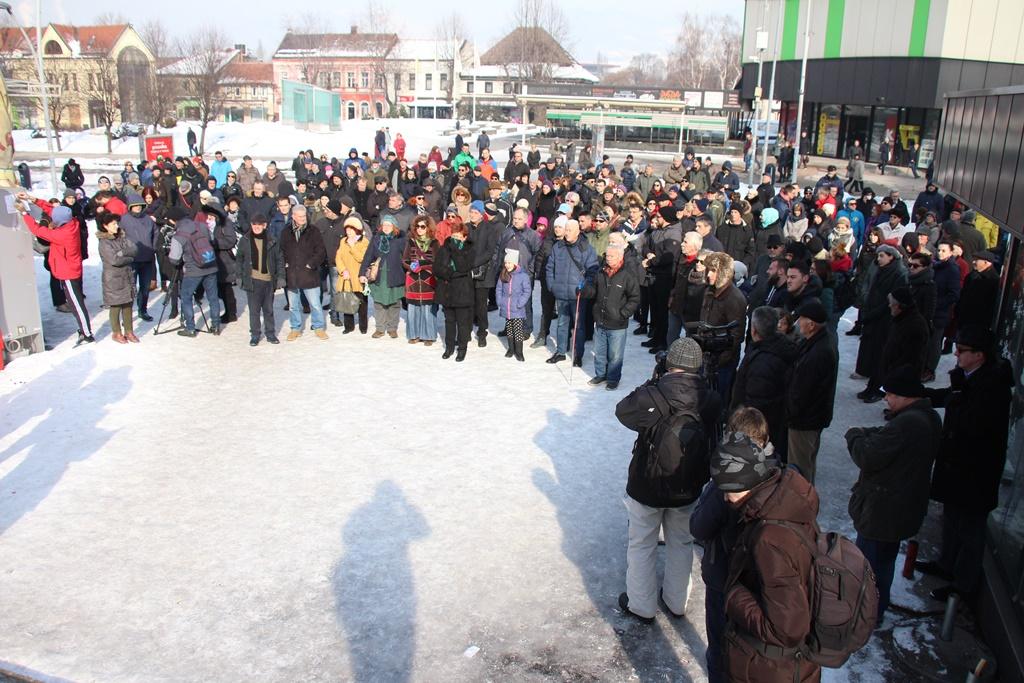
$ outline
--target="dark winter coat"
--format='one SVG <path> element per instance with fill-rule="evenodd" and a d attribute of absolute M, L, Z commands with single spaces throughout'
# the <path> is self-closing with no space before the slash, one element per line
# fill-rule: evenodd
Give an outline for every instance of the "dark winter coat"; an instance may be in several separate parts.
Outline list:
<path fill-rule="evenodd" d="M 721 326 L 738 320 L 739 324 L 729 332 L 732 339 L 732 346 L 721 353 L 718 360 L 720 369 L 729 367 L 738 361 L 741 343 L 744 338 L 747 302 L 742 292 L 730 281 L 725 287 L 719 288 L 710 287 L 706 288 L 700 317 L 700 321 L 713 326 Z"/>
<path fill-rule="evenodd" d="M 135 256 L 135 263 L 145 263 L 154 261 L 159 234 L 155 220 L 144 214 L 137 215 L 129 213 L 121 217 L 119 224 L 124 233 L 134 242 L 136 247 Z"/>
<path fill-rule="evenodd" d="M 999 274 L 996 268 L 992 267 L 983 272 L 972 270 L 964 281 L 957 309 L 957 321 L 960 328 L 974 324 L 988 329 L 992 329 L 999 290 Z"/>
<path fill-rule="evenodd" d="M 945 408 L 941 441 L 932 478 L 931 498 L 968 512 L 980 514 L 988 513 L 998 505 L 999 489 L 1004 469 L 1007 447 L 1011 393 L 1014 383 L 1010 364 L 1002 358 L 987 362 L 968 377 L 959 366 L 950 372 L 950 387 L 925 391 L 936 408 Z"/>
<path fill-rule="evenodd" d="M 859 319 L 863 326 L 863 330 L 857 356 L 856 370 L 858 374 L 867 377 L 874 375 L 883 349 L 885 345 L 892 319 L 889 309 L 888 296 L 892 291 L 906 284 L 906 276 L 899 261 L 893 261 L 884 268 L 877 267 L 868 289 L 864 303 L 859 310 Z"/>
<path fill-rule="evenodd" d="M 405 271 L 403 265 L 403 256 L 406 244 L 406 238 L 398 233 L 393 232 L 388 236 L 378 230 L 371 238 L 360 268 L 359 276 L 367 276 L 370 266 L 376 259 L 381 258 L 381 269 L 386 265 L 387 282 L 380 283 L 389 287 L 405 287 Z"/>
<path fill-rule="evenodd" d="M 929 324 L 916 308 L 911 308 L 894 317 L 882 353 L 878 377 L 884 378 L 889 371 L 904 365 L 910 365 L 919 376 L 923 373 L 930 334 Z"/>
<path fill-rule="evenodd" d="M 494 262 L 498 239 L 502 227 L 495 222 L 483 221 L 478 225 L 468 224 L 470 235 L 469 241 L 474 245 L 473 260 L 473 268 L 483 268 L 481 278 L 474 279 L 474 287 L 479 288 L 489 288 L 494 286 L 497 277 L 498 265 Z"/>
<path fill-rule="evenodd" d="M 475 303 L 474 284 L 470 276 L 473 260 L 473 246 L 471 242 L 462 243 L 450 236 L 439 249 L 435 257 L 434 272 L 437 279 L 434 301 L 448 308 L 469 307 Z"/>
<path fill-rule="evenodd" d="M 97 232 L 100 257 L 103 264 L 102 281 L 103 303 L 107 306 L 130 304 L 134 301 L 135 293 L 132 265 L 136 252 L 136 243 L 121 230 L 114 235 L 102 230 Z"/>
<path fill-rule="evenodd" d="M 778 221 L 770 226 L 754 229 L 754 251 L 755 259 L 760 259 L 767 256 L 768 252 L 768 240 L 770 236 L 774 235 L 784 242 L 781 221 Z"/>
<path fill-rule="evenodd" d="M 61 179 L 67 188 L 74 189 L 81 188 L 84 184 L 84 175 L 79 165 L 69 162 L 64 165 L 62 172 Z"/>
<path fill-rule="evenodd" d="M 755 258 L 755 246 L 753 229 L 742 221 L 738 226 L 725 221 L 716 231 L 716 235 L 723 245 L 725 253 L 729 254 L 735 261 L 744 263 L 748 267 L 748 272 L 752 272 Z"/>
<path fill-rule="evenodd" d="M 526 304 L 532 293 L 531 281 L 529 276 L 521 267 L 517 267 L 507 282 L 499 276 L 496 283 L 496 300 L 498 311 L 503 319 L 526 319 Z"/>
<path fill-rule="evenodd" d="M 555 241 L 550 256 L 547 261 L 545 275 L 548 287 L 556 299 L 565 300 L 575 300 L 577 291 L 582 289 L 588 282 L 592 282 L 599 268 L 599 262 L 595 251 L 581 234 L 571 246 L 564 240 Z"/>
<path fill-rule="evenodd" d="M 320 268 L 326 260 L 326 252 L 321 234 L 314 226 L 307 224 L 297 237 L 294 227 L 290 227 L 282 232 L 279 239 L 280 248 L 285 266 L 286 285 L 288 289 L 301 289 L 320 288 Z M 398 272 L 402 273 L 399 265 Z"/>
<path fill-rule="evenodd" d="M 239 239 L 235 257 L 236 265 L 237 280 L 243 290 L 249 292 L 253 291 L 253 280 L 252 275 L 254 254 L 258 251 L 252 245 L 253 236 L 251 231 L 246 231 Z M 285 287 L 285 269 L 283 257 L 281 253 L 279 243 L 270 236 L 268 232 L 264 230 L 267 252 L 267 268 L 271 278 L 270 282 L 273 289 Z"/>
<path fill-rule="evenodd" d="M 687 372 L 668 372 L 655 381 L 650 381 L 637 388 L 616 405 L 616 418 L 628 429 L 638 432 L 629 469 L 626 491 L 631 498 L 644 505 L 657 508 L 679 507 L 693 503 L 698 497 L 709 476 L 708 459 L 704 440 L 699 444 L 693 444 L 693 452 L 687 451 L 683 463 L 670 479 L 672 494 L 665 494 L 663 487 L 649 481 L 645 473 L 650 452 L 651 430 L 664 420 L 677 413 L 690 413 L 709 430 L 717 418 L 717 396 L 708 393 L 705 383 L 699 375 Z"/>
<path fill-rule="evenodd" d="M 519 266 L 524 270 L 531 280 L 534 278 L 538 252 L 540 251 L 542 241 L 540 236 L 533 230 L 529 228 L 518 230 L 510 226 L 504 229 L 499 238 L 495 252 L 495 262 L 492 266 L 500 270 L 506 249 L 517 249 L 520 255 Z"/>
<path fill-rule="evenodd" d="M 819 504 L 818 496 L 813 486 L 792 469 L 779 471 L 752 491 L 739 510 L 745 531 L 740 535 L 730 560 L 730 578 L 737 577 L 733 585 L 727 587 L 726 612 L 728 623 L 724 652 L 730 683 L 752 683 L 804 681 L 818 681 L 820 668 L 804 659 L 790 658 L 769 658 L 761 654 L 744 636 L 781 648 L 794 648 L 803 644 L 809 634 L 811 621 L 810 590 L 812 559 L 804 541 L 796 534 L 803 533 L 805 539 L 813 540 Z M 761 520 L 780 521 L 795 525 L 801 531 L 776 524 L 762 524 Z"/>
<path fill-rule="evenodd" d="M 586 286 L 582 294 L 583 298 L 594 299 L 593 314 L 594 324 L 607 330 L 625 329 L 640 303 L 640 283 L 635 271 L 624 262 L 613 275 L 609 276 L 607 266 L 600 269 L 591 283 Z"/>
<path fill-rule="evenodd" d="M 735 544 L 740 532 L 738 511 L 726 501 L 723 494 L 712 481 L 706 485 L 693 509 L 689 522 L 690 534 L 705 548 L 701 560 L 702 578 L 708 589 L 724 592 L 728 576 L 730 553 Z"/>
<path fill-rule="evenodd" d="M 227 221 L 225 216 L 221 214 L 218 219 L 217 225 L 214 231 L 213 245 L 215 249 L 218 267 L 218 282 L 232 284 L 236 283 L 237 268 L 234 250 L 238 241 L 238 233 L 233 223 Z"/>
<path fill-rule="evenodd" d="M 861 470 L 853 489 L 848 508 L 850 516 L 858 533 L 865 538 L 886 542 L 897 542 L 917 535 L 928 508 L 930 474 L 941 436 L 941 420 L 928 399 L 920 399 L 895 414 L 883 427 L 853 428 L 845 434 L 850 457 Z"/>
<path fill-rule="evenodd" d="M 944 214 L 944 198 L 942 194 L 937 191 L 929 192 L 927 189 L 919 193 L 915 201 L 915 212 L 922 207 L 927 211 L 934 212 L 937 217 L 942 217 Z"/>
<path fill-rule="evenodd" d="M 909 284 L 916 307 L 930 327 L 935 314 L 937 303 L 937 292 L 933 268 L 930 267 L 911 272 L 909 278 Z"/>
<path fill-rule="evenodd" d="M 680 318 L 685 323 L 699 320 L 701 309 L 703 305 L 704 295 L 706 285 L 703 274 L 695 270 L 697 259 L 688 260 L 681 255 L 677 263 L 674 281 L 668 303 L 669 311 Z"/>
<path fill-rule="evenodd" d="M 790 374 L 798 353 L 797 346 L 787 337 L 776 334 L 762 341 L 751 341 L 736 374 L 732 391 L 731 412 L 740 406 L 758 408 L 766 418 L 772 442 L 778 444 L 785 434 L 786 416 L 785 407 Z"/>
<path fill-rule="evenodd" d="M 673 224 L 663 228 L 646 230 L 646 253 L 653 253 L 654 257 L 648 264 L 647 269 L 655 278 L 655 286 L 669 290 L 672 285 L 676 262 L 681 254 L 680 247 L 683 235 L 681 224 Z"/>
<path fill-rule="evenodd" d="M 408 303 L 421 304 L 433 303 L 436 286 L 436 279 L 434 273 L 434 261 L 440 245 L 435 240 L 431 240 L 427 248 L 423 249 L 415 240 L 407 239 L 402 261 L 402 265 L 406 272 L 405 281 L 406 298 Z M 412 271 L 414 262 L 416 266 L 416 272 Z"/>
<path fill-rule="evenodd" d="M 936 302 L 935 311 L 932 321 L 934 330 L 945 330 L 948 325 L 955 307 L 961 296 L 961 285 L 959 277 L 959 270 L 953 257 L 946 261 L 935 260 L 933 267 L 933 277 L 936 288 Z"/>
<path fill-rule="evenodd" d="M 826 429 L 832 421 L 838 369 L 838 359 L 826 330 L 822 329 L 811 338 L 802 340 L 798 346 L 798 355 L 794 363 L 786 399 L 786 417 L 788 428 L 809 431 Z"/>

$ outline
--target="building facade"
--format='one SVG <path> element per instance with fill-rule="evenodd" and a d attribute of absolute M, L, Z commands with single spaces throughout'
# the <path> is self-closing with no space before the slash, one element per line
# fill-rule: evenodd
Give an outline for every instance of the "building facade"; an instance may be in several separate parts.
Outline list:
<path fill-rule="evenodd" d="M 397 104 L 399 115 L 406 115 L 416 118 L 453 118 L 453 99 L 458 74 L 463 70 L 460 52 L 463 42 L 454 40 L 410 39 L 403 38 L 396 45 L 386 59 L 388 100 Z"/>
<path fill-rule="evenodd" d="M 884 141 L 895 156 L 916 140 L 922 145 L 919 165 L 926 168 L 932 157 L 940 127 L 944 95 L 949 92 L 1024 84 L 1024 44 L 1018 38 L 1024 30 L 1024 3 L 993 0 L 860 0 L 851 3 L 844 0 L 747 0 L 745 7 L 741 93 L 745 101 L 752 102 L 757 79 L 759 54 L 762 62 L 760 86 L 767 99 L 772 77 L 772 59 L 779 60 L 774 86 L 774 100 L 781 102 L 780 117 L 788 138 L 794 139 L 805 27 L 811 11 L 803 129 L 809 133 L 810 153 L 843 158 L 855 138 L 867 149 L 867 161 L 877 162 Z M 757 32 L 767 33 L 767 49 L 758 50 Z"/>
<path fill-rule="evenodd" d="M 50 23 L 43 28 L 40 42 L 33 26 L 24 30 L 35 47 L 41 51 L 47 83 L 61 86 L 61 97 L 51 104 L 51 118 L 60 129 L 75 130 L 102 126 L 103 99 L 107 96 L 99 91 L 112 84 L 117 93 L 119 120 L 138 122 L 148 118 L 146 93 L 154 73 L 154 56 L 131 24 L 76 26 Z M 38 80 L 36 64 L 20 30 L 16 27 L 0 28 L 0 60 L 5 78 L 34 82 Z M 36 100 L 18 99 L 12 104 L 15 126 L 42 127 L 41 105 Z"/>
<path fill-rule="evenodd" d="M 272 58 L 274 82 L 279 84 L 284 80 L 304 82 L 339 94 L 342 101 L 342 119 L 347 120 L 382 117 L 388 114 L 391 107 L 386 93 L 387 57 L 398 42 L 396 34 L 361 33 L 356 26 L 352 26 L 349 33 L 327 34 L 304 34 L 287 31 Z M 277 105 L 281 106 L 279 89 Z"/>
<path fill-rule="evenodd" d="M 268 62 L 248 61 L 236 58 L 225 67 L 224 90 L 224 120 L 238 122 L 265 121 L 276 121 L 279 117 L 279 111 L 277 107 L 277 87 L 274 80 L 273 65 Z"/>

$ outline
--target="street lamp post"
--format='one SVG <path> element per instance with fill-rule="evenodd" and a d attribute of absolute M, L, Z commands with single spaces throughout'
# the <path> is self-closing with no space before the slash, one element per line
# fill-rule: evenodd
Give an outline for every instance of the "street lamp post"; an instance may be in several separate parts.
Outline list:
<path fill-rule="evenodd" d="M 772 104 L 774 100 L 774 90 L 776 77 L 779 48 L 781 41 L 781 21 L 783 10 L 781 6 L 778 9 L 775 36 L 773 49 L 772 70 L 770 81 L 767 109 L 765 116 L 765 138 L 763 147 L 762 168 L 762 174 L 767 167 L 768 151 L 768 121 L 771 116 Z M 782 130 L 781 121 L 777 133 L 777 145 L 779 143 Z M 774 182 L 774 174 L 771 182 Z"/>
<path fill-rule="evenodd" d="M 763 58 L 762 60 L 763 50 L 760 46 L 763 33 L 766 42 L 767 33 L 758 31 L 757 35 L 758 49 L 756 57 L 758 66 L 757 73 L 757 78 L 754 89 L 754 102 L 753 106 L 754 112 L 751 147 L 751 160 L 748 166 L 748 184 L 754 184 L 754 162 L 756 158 L 758 123 L 758 117 L 760 112 L 762 91 L 761 84 L 762 68 Z"/>
<path fill-rule="evenodd" d="M 800 154 L 800 146 L 802 142 L 803 116 L 807 65 L 809 46 L 810 29 L 813 0 L 806 0 L 807 4 L 807 10 L 805 26 L 804 41 L 798 101 L 796 136 L 796 144 L 797 144 L 796 157 Z M 796 158 L 792 169 L 790 183 L 797 183 L 797 170 L 799 166 L 799 158 Z"/>
<path fill-rule="evenodd" d="M 50 118 L 48 90 L 43 67 L 42 52 L 34 46 L 20 22 L 15 21 L 36 62 L 37 74 L 39 82 L 49 161 L 51 181 L 51 192 L 57 194 L 57 182 L 56 165 L 53 144 L 53 130 Z M 41 0 L 36 0 L 36 38 L 41 42 Z M 6 2 L 0 2 L 0 11 L 6 11 L 10 16 L 14 17 L 11 4 Z"/>

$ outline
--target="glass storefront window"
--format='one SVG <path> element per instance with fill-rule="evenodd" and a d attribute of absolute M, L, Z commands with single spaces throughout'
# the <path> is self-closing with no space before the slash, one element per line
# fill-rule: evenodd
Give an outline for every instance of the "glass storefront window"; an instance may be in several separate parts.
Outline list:
<path fill-rule="evenodd" d="M 999 331 L 1000 349 L 1004 357 L 1011 359 L 1017 389 L 1014 393 L 1011 405 L 1007 458 L 999 496 L 999 506 L 989 518 L 989 525 L 993 554 L 1006 579 L 1018 615 L 1024 619 L 1024 522 L 1024 396 L 1020 390 L 1024 376 L 1024 245 L 1017 241 L 1006 280 L 1007 294 L 1005 307 L 1000 316 L 1001 326 Z"/>
<path fill-rule="evenodd" d="M 869 153 L 869 158 L 876 162 L 880 159 L 879 149 L 883 140 L 887 140 L 889 144 L 890 159 L 893 150 L 893 146 L 898 130 L 898 119 L 899 109 L 890 107 L 876 107 L 874 116 Z"/>
<path fill-rule="evenodd" d="M 816 122 L 817 137 L 816 154 L 820 156 L 836 157 L 838 149 L 841 107 L 837 105 L 822 105 Z"/>
<path fill-rule="evenodd" d="M 922 169 L 926 169 L 933 159 L 939 133 L 941 117 L 941 110 L 927 110 L 925 116 L 924 124 L 921 136 L 921 150 L 918 167 Z"/>

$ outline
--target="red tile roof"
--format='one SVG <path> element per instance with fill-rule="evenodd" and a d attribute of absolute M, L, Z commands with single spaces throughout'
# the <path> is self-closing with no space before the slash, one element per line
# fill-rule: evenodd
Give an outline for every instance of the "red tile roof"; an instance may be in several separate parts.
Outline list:
<path fill-rule="evenodd" d="M 225 69 L 225 74 L 227 77 L 248 83 L 273 83 L 274 79 L 273 70 L 273 65 L 268 62 L 250 62 L 232 61 Z"/>
<path fill-rule="evenodd" d="M 106 55 L 111 51 L 118 39 L 127 27 L 127 24 L 121 24 L 90 26 L 74 26 L 59 24 L 52 24 L 53 28 L 61 35 L 65 42 L 78 41 L 80 46 L 80 54 L 85 55 Z"/>

